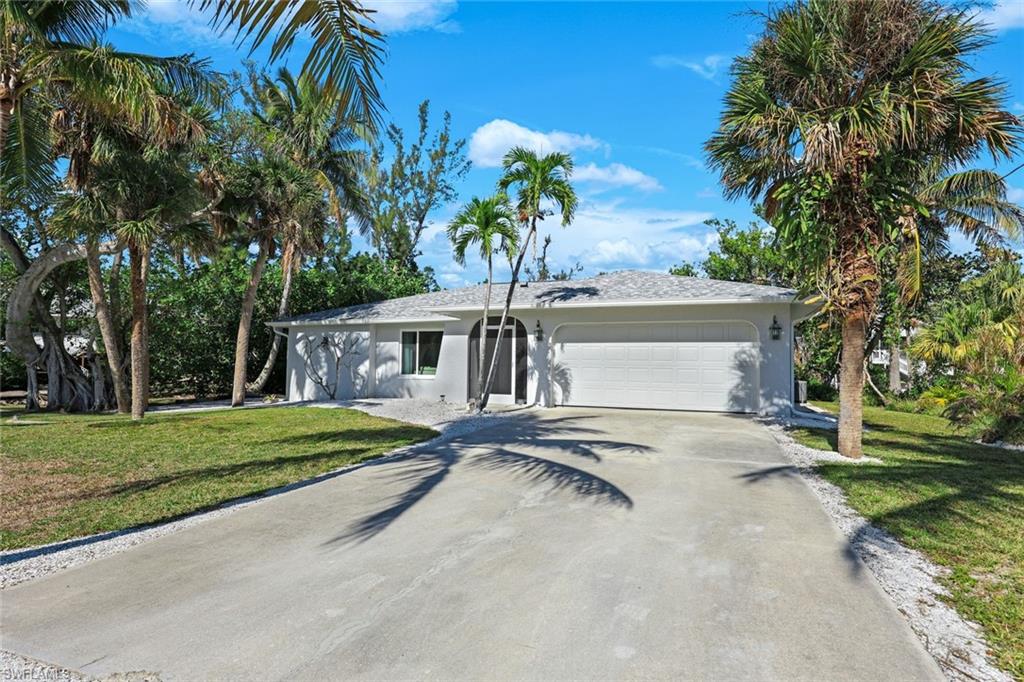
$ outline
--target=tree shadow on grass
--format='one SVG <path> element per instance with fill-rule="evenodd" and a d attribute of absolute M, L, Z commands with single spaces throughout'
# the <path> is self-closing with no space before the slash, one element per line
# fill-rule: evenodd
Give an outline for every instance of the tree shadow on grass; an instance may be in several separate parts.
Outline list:
<path fill-rule="evenodd" d="M 552 491 L 565 491 L 596 504 L 631 509 L 634 503 L 627 493 L 613 483 L 590 471 L 523 451 L 553 448 L 566 455 L 599 464 L 605 454 L 642 454 L 654 451 L 650 446 L 601 438 L 585 438 L 605 434 L 602 430 L 583 425 L 589 416 L 546 419 L 531 415 L 507 417 L 495 426 L 440 445 L 420 448 L 406 457 L 390 476 L 393 481 L 407 486 L 401 493 L 385 500 L 381 509 L 359 520 L 325 544 L 334 545 L 365 542 L 375 537 L 413 508 L 449 477 L 457 465 L 511 476 L 533 484 L 542 484 Z"/>
<path fill-rule="evenodd" d="M 847 463 L 819 462 L 815 468 L 826 480 L 839 482 L 847 490 L 858 488 L 879 490 L 879 494 L 891 496 L 897 502 L 875 513 L 863 514 L 871 523 L 889 532 L 896 533 L 910 529 L 914 532 L 933 533 L 935 528 L 946 523 L 954 523 L 959 527 L 976 529 L 979 534 L 993 532 L 992 519 L 998 517 L 1005 519 L 1012 509 L 1024 509 L 1024 493 L 1018 492 L 1024 484 L 1024 459 L 1017 453 L 977 445 L 953 436 L 911 433 L 894 428 L 889 433 L 904 433 L 907 439 L 875 436 L 866 441 L 865 454 L 883 456 L 883 463 Z M 848 539 L 846 554 L 856 571 L 860 569 L 856 548 L 862 544 L 880 545 L 893 540 L 866 523 Z M 794 466 L 776 466 L 748 472 L 740 476 L 752 485 L 779 478 L 790 478 L 800 475 Z M 825 436 L 835 449 L 836 433 L 816 430 L 818 434 Z M 885 449 L 896 453 L 885 456 Z"/>

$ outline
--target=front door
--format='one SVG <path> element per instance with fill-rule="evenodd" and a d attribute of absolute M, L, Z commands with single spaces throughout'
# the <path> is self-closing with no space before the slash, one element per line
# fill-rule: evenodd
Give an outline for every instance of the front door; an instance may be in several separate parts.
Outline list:
<path fill-rule="evenodd" d="M 500 346 L 497 351 L 497 364 L 491 392 L 492 396 L 505 397 L 518 403 L 526 400 L 526 333 L 524 325 L 515 318 L 509 317 L 506 321 L 505 329 Z M 471 332 L 469 348 L 469 397 L 477 397 L 480 373 L 479 364 L 480 322 L 476 322 Z M 491 316 L 488 321 L 486 336 L 484 373 L 488 371 L 495 353 L 495 346 L 501 321 L 500 316 Z"/>

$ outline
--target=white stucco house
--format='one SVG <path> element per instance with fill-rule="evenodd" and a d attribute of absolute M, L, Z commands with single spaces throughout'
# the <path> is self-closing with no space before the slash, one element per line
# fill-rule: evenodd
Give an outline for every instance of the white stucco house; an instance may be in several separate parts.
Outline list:
<path fill-rule="evenodd" d="M 521 283 L 517 286 L 501 347 L 491 403 L 513 403 L 740 412 L 769 414 L 789 411 L 793 397 L 793 324 L 815 312 L 793 290 L 640 271 L 622 271 L 581 280 Z M 275 332 L 287 336 L 287 398 L 292 401 L 362 398 L 410 397 L 463 403 L 475 397 L 484 286 L 480 285 L 307 314 L 271 322 Z M 486 333 L 488 359 L 492 356 L 507 285 L 495 284 Z"/>

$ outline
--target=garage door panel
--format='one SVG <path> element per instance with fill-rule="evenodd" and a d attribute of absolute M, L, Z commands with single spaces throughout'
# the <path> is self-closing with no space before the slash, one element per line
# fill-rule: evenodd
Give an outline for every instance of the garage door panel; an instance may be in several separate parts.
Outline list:
<path fill-rule="evenodd" d="M 560 331 L 556 344 L 556 362 L 567 370 L 569 384 L 562 393 L 562 404 L 579 405 L 720 411 L 757 411 L 758 352 L 755 328 L 746 322 L 724 323 L 693 323 L 569 326 Z"/>
<path fill-rule="evenodd" d="M 676 360 L 685 363 L 697 363 L 700 359 L 700 346 L 695 344 L 684 344 L 682 345 L 676 345 L 675 350 Z"/>

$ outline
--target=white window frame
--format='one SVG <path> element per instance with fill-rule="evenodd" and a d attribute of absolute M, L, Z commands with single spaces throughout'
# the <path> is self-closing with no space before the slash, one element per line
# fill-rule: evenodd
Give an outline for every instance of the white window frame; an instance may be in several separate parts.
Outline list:
<path fill-rule="evenodd" d="M 443 343 L 444 331 L 436 329 L 401 329 L 399 333 L 399 376 L 404 378 L 433 379 L 437 377 L 437 371 L 433 374 L 421 374 L 419 371 L 419 359 L 420 333 L 436 333 L 441 334 L 442 345 Z M 416 338 L 414 353 L 414 371 L 406 374 L 403 370 L 404 337 L 406 333 L 415 334 Z M 438 365 L 440 365 L 440 352 L 439 350 Z M 437 366 L 436 370 L 440 370 Z"/>

